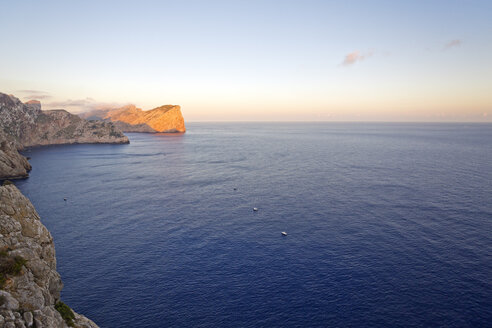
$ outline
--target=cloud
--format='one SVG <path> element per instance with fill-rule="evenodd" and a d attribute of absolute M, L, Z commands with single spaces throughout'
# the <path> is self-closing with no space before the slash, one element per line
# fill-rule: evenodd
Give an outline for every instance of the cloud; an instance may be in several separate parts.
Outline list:
<path fill-rule="evenodd" d="M 94 110 L 119 108 L 126 104 L 114 103 L 108 103 L 96 101 L 95 99 L 87 97 L 83 99 L 74 99 L 76 100 L 69 99 L 61 101 L 54 101 L 43 104 L 43 107 L 47 109 L 65 109 L 71 112 L 78 113 L 86 112 Z"/>
<path fill-rule="evenodd" d="M 462 44 L 462 40 L 458 39 L 454 39 L 446 43 L 443 47 L 444 50 L 447 50 L 451 48 L 458 47 Z"/>
<path fill-rule="evenodd" d="M 25 89 L 21 90 L 16 90 L 16 93 L 22 95 L 21 97 L 27 100 L 33 100 L 33 99 L 37 100 L 48 99 L 52 97 L 50 94 L 44 91 L 36 90 Z"/>
<path fill-rule="evenodd" d="M 82 99 L 74 100 L 70 99 L 61 101 L 54 101 L 46 104 L 53 107 L 83 107 L 92 106 L 97 103 L 94 99 L 90 98 L 84 98 L 86 99 Z"/>
<path fill-rule="evenodd" d="M 350 66 L 358 62 L 370 57 L 374 54 L 373 53 L 372 51 L 366 52 L 368 53 L 363 54 L 358 51 L 354 51 L 346 55 L 342 63 L 340 64 L 343 66 Z"/>

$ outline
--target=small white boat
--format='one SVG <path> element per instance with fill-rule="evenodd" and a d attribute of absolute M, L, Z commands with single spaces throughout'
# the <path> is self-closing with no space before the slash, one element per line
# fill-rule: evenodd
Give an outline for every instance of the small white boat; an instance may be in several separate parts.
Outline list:
<path fill-rule="evenodd" d="M 254 212 L 258 211 L 258 208 L 255 207 L 254 209 L 253 207 L 253 211 L 256 211 Z"/>
<path fill-rule="evenodd" d="M 281 232 L 281 233 L 283 236 L 287 236 L 287 233 L 285 232 Z"/>

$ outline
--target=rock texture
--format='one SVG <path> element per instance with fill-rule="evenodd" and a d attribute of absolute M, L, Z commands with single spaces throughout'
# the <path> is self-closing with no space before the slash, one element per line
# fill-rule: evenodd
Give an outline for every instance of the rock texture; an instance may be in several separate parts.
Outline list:
<path fill-rule="evenodd" d="M 88 119 L 94 119 L 114 122 L 123 132 L 163 132 L 167 133 L 184 132 L 186 131 L 185 125 L 180 106 L 176 105 L 167 105 L 155 108 L 151 110 L 145 111 L 133 105 L 129 105 L 118 109 L 97 110 L 81 114 L 80 117 Z"/>
<path fill-rule="evenodd" d="M 15 179 L 18 178 L 24 178 L 28 176 L 28 172 L 31 170 L 31 166 L 25 157 L 19 154 L 17 150 L 19 146 L 11 137 L 6 135 L 3 131 L 0 130 L 0 179 L 7 178 Z"/>
<path fill-rule="evenodd" d="M 16 152 L 26 147 L 59 144 L 96 143 L 129 143 L 128 138 L 111 122 L 85 120 L 64 110 L 56 110 L 42 111 L 40 102 L 34 101 L 23 103 L 14 96 L 0 93 L 0 179 L 26 177 L 31 167 L 24 158 Z"/>
<path fill-rule="evenodd" d="M 30 202 L 14 185 L 0 186 L 0 248 L 3 262 L 7 256 L 11 258 L 17 257 L 26 260 L 17 274 L 6 275 L 0 293 L 0 327 L 18 327 L 55 328 L 69 327 L 62 318 L 59 312 L 55 309 L 55 304 L 60 300 L 60 292 L 63 286 L 60 276 L 56 269 L 55 249 L 52 236 L 40 220 L 39 216 Z M 92 328 L 98 327 L 95 323 L 83 316 L 76 313 L 73 322 L 75 327 Z"/>

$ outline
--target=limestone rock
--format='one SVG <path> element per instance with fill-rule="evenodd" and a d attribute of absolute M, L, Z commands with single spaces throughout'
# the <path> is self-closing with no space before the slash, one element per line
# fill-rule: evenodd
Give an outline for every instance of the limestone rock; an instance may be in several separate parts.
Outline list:
<path fill-rule="evenodd" d="M 66 328 L 67 325 L 53 305 L 60 299 L 60 292 L 63 287 L 60 275 L 56 270 L 56 262 L 53 238 L 45 226 L 41 223 L 40 218 L 30 201 L 13 185 L 0 186 L 0 250 L 7 252 L 9 257 L 20 257 L 26 261 L 19 273 L 7 275 L 7 280 L 0 292 L 0 327 L 8 327 L 14 325 L 14 327 L 55 327 Z M 78 327 L 97 328 L 96 324 L 79 314 L 75 314 L 74 324 Z"/>
<path fill-rule="evenodd" d="M 0 309 L 14 310 L 19 308 L 19 302 L 9 293 L 5 291 L 0 290 L 0 296 L 1 300 L 0 305 Z"/>
<path fill-rule="evenodd" d="M 31 166 L 25 157 L 18 153 L 17 148 L 18 146 L 15 141 L 11 137 L 6 135 L 3 131 L 0 130 L 0 179 L 11 178 L 11 179 L 20 178 L 24 178 L 28 176 L 28 172 L 31 170 Z"/>
<path fill-rule="evenodd" d="M 151 110 L 145 111 L 133 105 L 129 105 L 118 109 L 98 110 L 81 114 L 80 116 L 87 119 L 94 119 L 114 122 L 123 132 L 164 132 L 168 133 L 177 132 L 186 132 L 185 125 L 180 106 L 176 105 L 167 105 L 155 108 Z"/>
<path fill-rule="evenodd" d="M 23 134 L 21 138 L 24 147 L 31 146 L 62 144 L 101 143 L 129 143 L 128 138 L 118 129 L 111 122 L 89 121 L 83 119 L 64 110 L 50 110 L 41 112 L 36 119 L 36 124 L 34 129 L 28 133 Z"/>
<path fill-rule="evenodd" d="M 28 327 L 32 327 L 33 323 L 33 316 L 31 312 L 24 312 L 23 317 L 25 324 Z"/>

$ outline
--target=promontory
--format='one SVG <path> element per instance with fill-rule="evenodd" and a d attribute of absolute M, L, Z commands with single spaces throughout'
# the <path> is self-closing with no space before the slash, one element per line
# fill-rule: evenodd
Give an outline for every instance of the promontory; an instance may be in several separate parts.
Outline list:
<path fill-rule="evenodd" d="M 133 105 L 129 105 L 115 109 L 110 109 L 96 110 L 80 114 L 82 118 L 93 120 L 100 120 L 112 122 L 124 132 L 151 132 L 174 133 L 180 132 L 182 133 L 186 131 L 184 119 L 182 115 L 180 106 L 176 105 L 166 105 L 155 108 L 151 110 L 143 110 Z"/>

